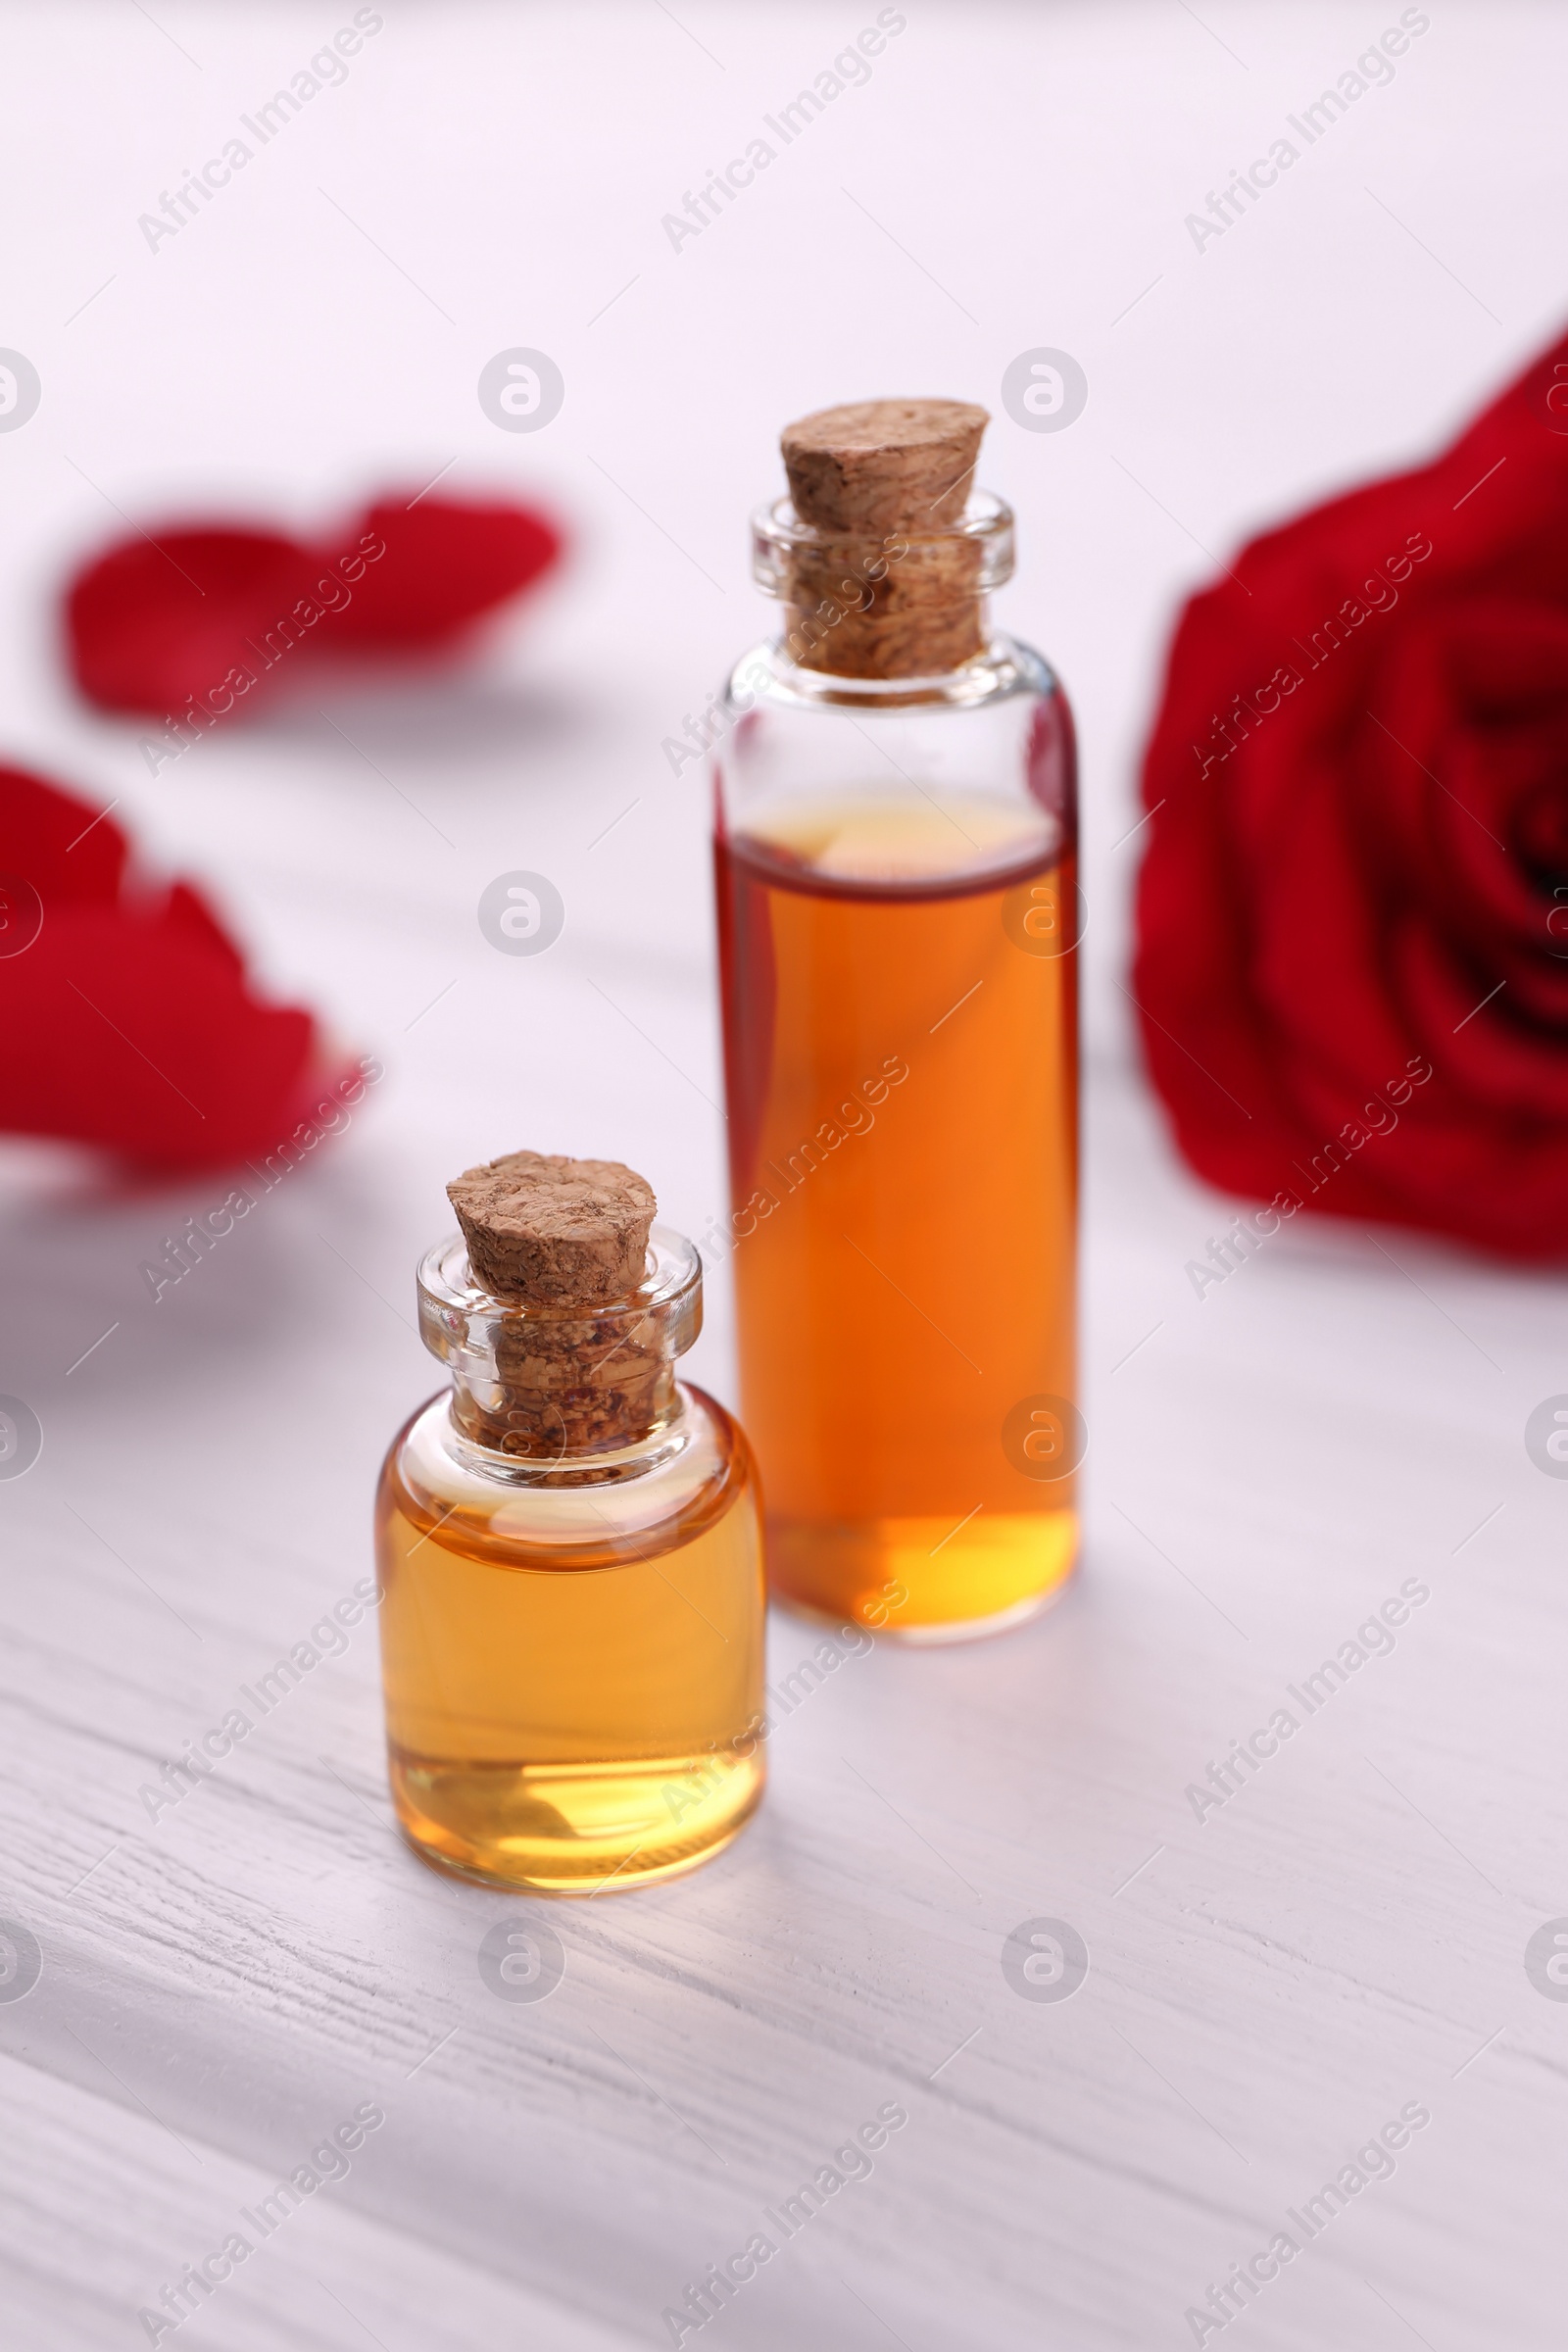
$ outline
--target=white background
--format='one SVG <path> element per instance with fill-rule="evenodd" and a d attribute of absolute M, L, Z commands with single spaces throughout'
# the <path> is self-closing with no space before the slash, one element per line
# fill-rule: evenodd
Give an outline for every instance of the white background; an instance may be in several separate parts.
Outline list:
<path fill-rule="evenodd" d="M 8 2307 L 28 2349 L 143 2343 L 135 2312 L 362 2098 L 383 2101 L 384 2131 L 177 2338 L 223 2348 L 664 2343 L 659 2312 L 890 2096 L 911 2124 L 707 2333 L 737 2346 L 1191 2343 L 1183 2314 L 1409 2099 L 1433 2125 L 1240 2322 L 1254 2346 L 1547 2345 L 1561 2297 L 1559 2203 L 1568 2017 L 1525 1979 L 1525 1938 L 1568 1906 L 1561 1857 L 1562 1490 L 1524 1455 L 1526 1414 L 1567 1382 L 1561 1288 L 1415 1240 L 1302 1220 L 1200 1305 L 1181 1272 L 1230 1210 L 1176 1166 L 1135 1066 L 1121 993 L 1138 760 L 1176 606 L 1248 533 L 1322 494 L 1433 450 L 1561 323 L 1567 18 L 1549 8 L 1433 6 L 1429 30 L 1236 227 L 1199 253 L 1183 221 L 1398 18 L 1388 7 L 910 7 L 884 55 L 705 232 L 673 252 L 660 221 L 875 18 L 874 8 L 384 6 L 384 29 L 181 233 L 150 252 L 137 224 L 353 13 L 125 4 L 3 10 L 4 342 L 39 368 L 39 413 L 0 444 L 0 753 L 114 802 L 152 860 L 210 887 L 266 977 L 388 1069 L 350 1132 L 155 1309 L 136 1266 L 226 1182 L 126 1197 L 40 1149 L 2 1155 L 0 1382 L 42 1417 L 43 1458 L 0 1494 L 10 1759 L 2 1908 L 40 1938 L 43 1981 L 0 2017 Z M 982 400 L 995 411 L 981 478 L 1018 508 L 1021 570 L 999 614 L 1059 666 L 1082 727 L 1088 889 L 1087 1568 L 1061 1610 L 1004 1644 L 856 1661 L 777 1737 L 770 1806 L 733 1853 L 683 1886 L 550 1914 L 568 1947 L 566 1982 L 537 2010 L 493 2001 L 472 1955 L 499 1903 L 423 1874 L 388 1828 L 369 1634 L 154 1830 L 136 1788 L 368 1568 L 368 1496 L 387 1438 L 434 1379 L 412 1332 L 412 1264 L 445 1224 L 444 1178 L 517 1144 L 626 1157 L 693 1232 L 723 1198 L 704 786 L 660 749 L 769 619 L 746 576 L 747 511 L 778 487 L 778 426 L 829 401 L 909 391 Z M 136 726 L 87 714 L 59 662 L 55 596 L 72 564 L 125 526 L 226 511 L 323 531 L 382 487 L 417 488 L 446 466 L 442 489 L 537 497 L 568 527 L 570 561 L 458 677 L 321 693 L 147 775 Z M 1240 1797 L 1199 1826 L 1182 1790 L 1408 1576 L 1434 1592 L 1406 1633 Z M 1038 1914 L 1070 1918 L 1091 1946 L 1090 1983 L 1062 2008 L 1020 2003 L 1001 1976 L 1002 1939 Z M 568 907 L 564 937 L 537 960 L 496 956 L 474 922 L 484 884 L 518 866 L 550 874 Z M 1003 369 L 1042 344 L 1080 359 L 1090 404 L 1066 432 L 1026 434 L 1000 411 Z M 474 393 L 485 361 L 519 344 L 558 360 L 566 403 L 537 436 L 497 431 Z M 731 1393 L 723 1281 L 696 1372 Z M 787 1672 L 811 1637 L 784 1619 L 773 1657 Z"/>

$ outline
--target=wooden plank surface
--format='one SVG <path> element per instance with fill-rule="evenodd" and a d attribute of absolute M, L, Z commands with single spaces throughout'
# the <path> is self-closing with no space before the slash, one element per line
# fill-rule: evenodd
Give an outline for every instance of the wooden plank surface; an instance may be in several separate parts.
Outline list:
<path fill-rule="evenodd" d="M 385 2120 L 163 2340 L 217 2349 L 598 2352 L 672 2341 L 665 2309 L 760 2231 L 777 2249 L 701 2332 L 738 2348 L 1148 2347 L 1195 2341 L 1188 2310 L 1283 2230 L 1302 2247 L 1228 2325 L 1273 2352 L 1555 2342 L 1568 2013 L 1526 1976 L 1528 1938 L 1568 1907 L 1564 1876 L 1562 1487 L 1526 1456 L 1526 1415 L 1567 1384 L 1560 1281 L 1500 1272 L 1414 1239 L 1300 1219 L 1201 1300 L 1185 1272 L 1229 1211 L 1176 1167 L 1132 1057 L 1119 992 L 1136 743 L 1169 603 L 1205 560 L 1114 471 L 1117 456 L 1213 546 L 1315 484 L 1429 437 L 1535 336 L 1556 261 L 1521 190 L 1546 155 L 1539 15 L 1452 10 L 1305 195 L 1255 220 L 1257 264 L 1183 253 L 1180 210 L 1272 113 L 1350 60 L 1369 28 L 1349 12 L 1232 12 L 1252 86 L 1180 11 L 925 12 L 768 187 L 674 256 L 660 212 L 858 27 L 826 10 L 662 14 L 486 11 L 403 11 L 251 178 L 156 258 L 134 242 L 145 193 L 324 37 L 307 12 L 160 11 L 204 76 L 131 12 L 80 10 L 101 45 L 84 127 L 58 29 L 4 12 L 44 80 L 16 163 L 41 254 L 24 292 L 53 403 L 4 491 L 18 554 L 0 639 L 13 747 L 120 806 L 153 855 L 213 887 L 278 990 L 306 996 L 387 1069 L 351 1125 L 155 1305 L 138 1265 L 227 1182 L 116 1191 L 28 1147 L 0 1162 L 1 1385 L 39 1413 L 42 1458 L 0 1490 L 0 1695 L 6 1730 L 0 1913 L 37 1938 L 42 1976 L 0 2009 L 5 2338 L 36 2352 L 104 2352 L 150 2339 L 138 2317 L 364 2105 Z M 996 432 L 994 479 L 1019 501 L 1028 565 L 1004 616 L 1058 656 L 1086 722 L 1090 861 L 1085 1574 L 1053 1615 L 1003 1642 L 850 1657 L 778 1725 L 764 1812 L 719 1862 L 670 1888 L 540 1907 L 567 1955 L 549 2000 L 502 2002 L 476 1966 L 485 1930 L 529 1908 L 438 1880 L 399 1844 L 384 1794 L 373 1622 L 318 1665 L 176 1804 L 140 1794 L 368 1570 L 368 1496 L 389 1436 L 438 1376 L 413 1332 L 413 1264 L 444 1225 L 444 1176 L 514 1144 L 613 1152 L 650 1171 L 669 1220 L 696 1233 L 722 1200 L 703 787 L 662 748 L 764 618 L 744 581 L 744 512 L 771 484 L 770 431 L 816 401 L 952 367 L 984 394 L 1015 348 L 1078 336 L 1101 402 L 1059 446 Z M 140 517 L 199 490 L 320 514 L 360 484 L 425 479 L 456 449 L 454 483 L 532 487 L 583 517 L 574 571 L 467 679 L 327 692 L 149 776 L 134 728 L 88 718 L 67 701 L 37 622 L 66 551 L 120 525 L 92 485 Z M 1378 167 L 1438 202 L 1434 143 L 1460 99 L 1503 226 L 1483 288 L 1509 317 L 1495 343 L 1450 333 L 1452 289 L 1401 255 L 1373 290 L 1292 265 Z M 1243 318 L 1283 377 L 1339 302 L 1372 356 L 1346 399 L 1222 417 L 1194 386 L 1205 351 Z M 1102 215 L 1071 232 L 1062 286 L 1019 301 L 1013 279 L 1069 195 L 1031 180 L 1030 109 L 1063 80 L 1083 95 L 1067 138 Z M 799 246 L 844 180 L 985 318 L 973 331 L 877 234 L 824 261 L 806 350 L 762 361 L 808 293 Z M 497 435 L 471 395 L 493 349 L 558 344 L 575 403 L 536 445 Z M 550 873 L 568 906 L 563 940 L 537 960 L 498 957 L 473 919 L 483 885 L 514 866 Z M 1016 1930 L 1065 1919 L 1088 1946 L 1088 1980 L 1063 2002 L 1025 1998 L 1003 1966 Z M 986 186 L 961 235 L 906 153 L 911 127 L 947 121 Z M 1412 1580 L 1424 1591 L 1394 1638 L 1310 1713 L 1287 1696 Z M 1310 2239 L 1291 2219 L 1407 2108 L 1430 2116 Z M 888 2108 L 906 2118 L 805 2225 L 784 2235 L 780 2207 Z M 1189 1788 L 1283 1705 L 1299 1724 L 1237 1792 L 1196 1810 Z M 728 1300 L 718 1275 L 693 1375 L 729 1396 Z M 817 1639 L 783 1615 L 769 1637 L 775 1689 Z M 320 205 L 320 184 L 398 261 L 388 270 Z M 1164 265 L 1173 281 L 1115 334 L 1110 316 Z M 53 323 L 118 263 L 123 274 L 70 332 Z"/>

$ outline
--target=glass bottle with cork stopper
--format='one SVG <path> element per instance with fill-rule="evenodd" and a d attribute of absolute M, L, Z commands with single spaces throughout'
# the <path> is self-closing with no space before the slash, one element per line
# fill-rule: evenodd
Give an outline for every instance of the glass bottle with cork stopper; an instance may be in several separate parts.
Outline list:
<path fill-rule="evenodd" d="M 390 1786 L 402 1830 L 424 1859 L 465 1877 L 540 1891 L 593 1891 L 669 1878 L 715 1854 L 744 1825 L 762 1795 L 762 1577 L 757 1484 L 743 1432 L 715 1400 L 675 1379 L 675 1360 L 702 1327 L 702 1260 L 688 1240 L 656 1223 L 653 1191 L 622 1163 L 520 1152 L 468 1171 L 447 1188 L 462 1230 L 426 1255 L 416 1276 L 420 1334 L 453 1378 L 402 1430 L 385 1459 L 375 1512 Z"/>
<path fill-rule="evenodd" d="M 808 416 L 781 437 L 790 495 L 754 516 L 755 576 L 784 607 L 781 634 L 743 657 L 730 677 L 715 760 L 716 856 L 742 1404 L 767 1495 L 770 1580 L 796 1605 L 920 1641 L 987 1632 L 1028 1616 L 1057 1592 L 1076 1561 L 1074 1476 L 1085 1444 L 1075 1396 L 1077 892 L 1074 745 L 1066 700 L 1042 657 L 990 627 L 986 598 L 1012 574 L 1013 519 L 1005 504 L 971 488 L 987 412 L 959 401 L 859 403 Z"/>

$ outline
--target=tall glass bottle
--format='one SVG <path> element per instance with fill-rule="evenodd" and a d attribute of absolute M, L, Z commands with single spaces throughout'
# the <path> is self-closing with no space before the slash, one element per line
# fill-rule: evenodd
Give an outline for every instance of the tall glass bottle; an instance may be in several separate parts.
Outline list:
<path fill-rule="evenodd" d="M 957 404 L 875 403 L 808 419 L 784 438 L 794 494 L 754 517 L 754 573 L 787 607 L 780 636 L 746 655 L 731 674 L 715 760 L 716 857 L 742 1409 L 761 1471 L 774 1589 L 796 1605 L 919 1641 L 989 1632 L 1032 1613 L 1057 1592 L 1076 1561 L 1074 1476 L 1085 1441 L 1075 1402 L 1076 954 L 1079 936 L 1073 731 L 1062 690 L 1039 654 L 990 629 L 984 599 L 1012 572 L 1012 516 L 1000 500 L 966 490 L 928 501 L 910 490 L 932 411 L 939 441 Z M 887 496 L 876 492 L 877 451 L 891 451 Z M 985 414 L 967 410 L 974 451 Z"/>

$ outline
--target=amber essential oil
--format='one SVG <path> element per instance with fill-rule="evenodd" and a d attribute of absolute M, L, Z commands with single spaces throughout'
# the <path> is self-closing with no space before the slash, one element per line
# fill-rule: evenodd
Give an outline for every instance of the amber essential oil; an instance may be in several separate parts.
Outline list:
<path fill-rule="evenodd" d="M 716 862 L 742 1409 L 762 1469 L 772 1587 L 795 1605 L 914 1641 L 961 1638 L 1017 1623 L 1058 1593 L 1077 1557 L 1075 1475 L 1085 1443 L 1076 1403 L 1077 951 L 1080 932 L 1073 733 L 1061 688 L 1038 654 L 989 630 L 982 596 L 1011 573 L 1012 518 L 1002 503 L 967 489 L 985 413 L 945 402 L 874 402 L 806 419 L 783 439 L 794 498 L 762 510 L 753 524 L 756 576 L 786 604 L 786 631 L 736 665 L 714 760 Z"/>
<path fill-rule="evenodd" d="M 715 1854 L 744 1825 L 762 1795 L 762 1571 L 757 1483 L 743 1432 L 714 1399 L 673 1379 L 672 1361 L 700 1327 L 701 1270 L 696 1250 L 676 1233 L 654 1227 L 645 1277 L 632 1295 L 588 1313 L 502 1301 L 476 1282 L 459 1238 L 430 1253 L 419 1270 L 419 1314 L 425 1342 L 451 1364 L 454 1384 L 415 1414 L 387 1454 L 376 1504 L 376 1531 L 390 1783 L 401 1828 L 425 1860 L 470 1879 L 539 1891 L 587 1893 L 670 1878 Z M 597 1405 L 610 1396 L 609 1443 L 583 1442 L 570 1394 L 549 1378 L 564 1338 L 574 1358 L 598 1375 Z"/>

